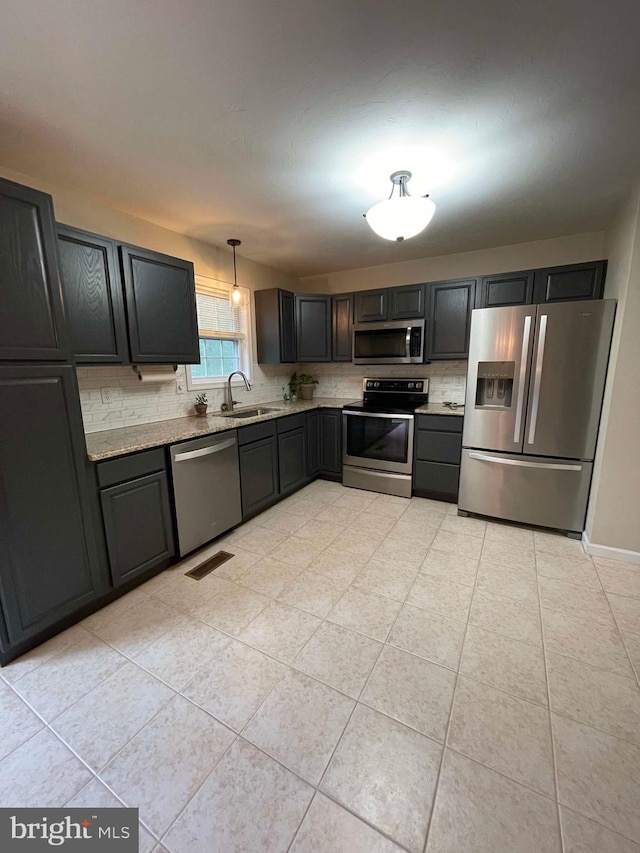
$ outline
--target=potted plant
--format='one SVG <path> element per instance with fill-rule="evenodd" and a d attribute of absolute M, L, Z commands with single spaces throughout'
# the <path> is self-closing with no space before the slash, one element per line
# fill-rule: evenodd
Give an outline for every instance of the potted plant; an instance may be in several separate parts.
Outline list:
<path fill-rule="evenodd" d="M 298 399 L 305 400 L 309 400 L 313 399 L 314 386 L 318 384 L 317 378 L 307 373 L 300 373 L 294 372 L 291 377 L 289 383 L 289 389 L 292 396 L 297 395 Z"/>
<path fill-rule="evenodd" d="M 207 409 L 208 405 L 208 399 L 206 393 L 201 393 L 196 396 L 196 401 L 194 406 L 197 416 L 201 417 L 206 416 Z"/>

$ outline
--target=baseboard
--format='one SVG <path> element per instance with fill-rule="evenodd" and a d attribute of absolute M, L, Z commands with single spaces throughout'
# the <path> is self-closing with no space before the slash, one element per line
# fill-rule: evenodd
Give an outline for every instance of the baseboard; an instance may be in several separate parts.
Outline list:
<path fill-rule="evenodd" d="M 582 536 L 582 543 L 586 553 L 592 556 L 604 558 L 632 564 L 640 565 L 640 552 L 591 543 L 585 530 Z"/>

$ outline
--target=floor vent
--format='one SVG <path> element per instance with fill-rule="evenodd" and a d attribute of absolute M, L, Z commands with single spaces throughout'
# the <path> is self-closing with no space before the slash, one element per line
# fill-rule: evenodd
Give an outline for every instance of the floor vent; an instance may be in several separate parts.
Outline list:
<path fill-rule="evenodd" d="M 196 580 L 200 580 L 223 564 L 234 556 L 234 555 L 225 551 L 220 551 L 205 562 L 186 573 L 186 576 Z"/>

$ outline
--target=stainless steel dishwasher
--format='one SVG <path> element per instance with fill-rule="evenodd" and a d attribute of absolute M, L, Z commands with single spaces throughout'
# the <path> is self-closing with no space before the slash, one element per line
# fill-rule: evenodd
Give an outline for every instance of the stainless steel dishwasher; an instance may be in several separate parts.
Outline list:
<path fill-rule="evenodd" d="M 233 431 L 219 435 L 209 436 L 170 446 L 171 463 L 178 535 L 179 555 L 183 556 L 241 522 L 242 518 L 237 433 Z"/>

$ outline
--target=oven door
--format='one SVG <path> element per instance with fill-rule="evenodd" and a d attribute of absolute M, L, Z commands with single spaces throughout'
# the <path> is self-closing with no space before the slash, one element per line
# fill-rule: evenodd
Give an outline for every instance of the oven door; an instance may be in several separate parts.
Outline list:
<path fill-rule="evenodd" d="M 412 474 L 413 452 L 414 416 L 410 414 L 382 414 L 343 410 L 343 464 L 352 466 L 396 473 Z"/>

